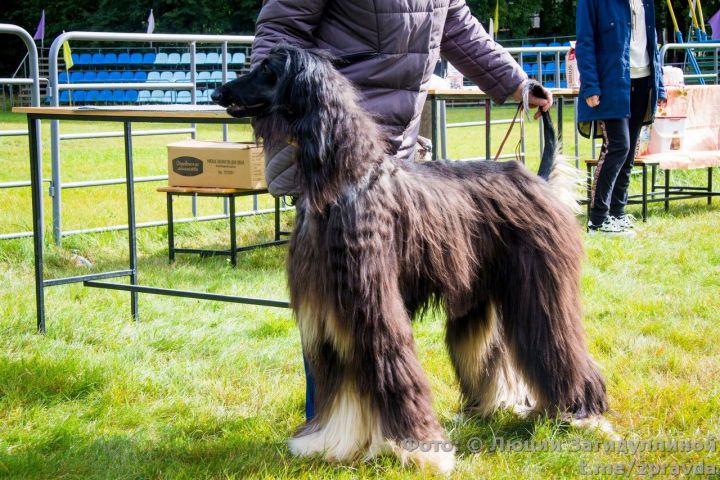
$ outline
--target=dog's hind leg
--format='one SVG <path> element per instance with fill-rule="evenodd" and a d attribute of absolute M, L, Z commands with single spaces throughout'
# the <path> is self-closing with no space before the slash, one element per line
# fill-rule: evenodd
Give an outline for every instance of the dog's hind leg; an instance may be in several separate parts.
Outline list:
<path fill-rule="evenodd" d="M 519 413 L 525 413 L 531 406 L 531 400 L 528 396 L 527 389 L 511 365 L 501 326 L 494 307 L 490 301 L 482 302 L 466 314 L 456 318 L 449 318 L 447 328 L 446 341 L 454 368 L 460 384 L 463 400 L 462 413 L 470 415 L 488 416 L 500 408 L 510 408 Z"/>
<path fill-rule="evenodd" d="M 524 244 L 511 246 L 503 267 L 499 271 L 496 294 L 499 299 L 499 314 L 513 363 L 521 374 L 537 403 L 536 407 L 553 415 L 570 415 L 575 418 L 599 415 L 607 410 L 605 384 L 586 347 L 581 321 L 579 278 L 581 255 L 579 251 L 568 247 L 575 238 L 570 238 L 563 249 L 556 245 L 543 250 Z"/>

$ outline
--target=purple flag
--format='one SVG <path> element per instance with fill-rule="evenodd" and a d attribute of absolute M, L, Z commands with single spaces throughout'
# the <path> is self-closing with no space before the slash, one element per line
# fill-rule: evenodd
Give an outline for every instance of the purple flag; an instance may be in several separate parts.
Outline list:
<path fill-rule="evenodd" d="M 720 9 L 708 20 L 708 22 L 712 29 L 712 35 L 711 40 L 720 40 Z"/>
<path fill-rule="evenodd" d="M 41 18 L 38 25 L 35 33 L 33 37 L 34 40 L 43 40 L 45 33 L 45 10 L 43 10 L 42 13 Z"/>

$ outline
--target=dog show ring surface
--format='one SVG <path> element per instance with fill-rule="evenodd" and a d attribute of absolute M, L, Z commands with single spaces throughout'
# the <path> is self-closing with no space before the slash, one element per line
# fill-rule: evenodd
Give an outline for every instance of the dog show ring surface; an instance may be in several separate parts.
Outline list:
<path fill-rule="evenodd" d="M 289 308 L 288 301 L 216 294 L 203 292 L 170 289 L 138 284 L 138 271 L 135 210 L 132 123 L 156 123 L 160 122 L 221 124 L 228 123 L 248 123 L 248 119 L 238 119 L 228 116 L 223 108 L 212 106 L 149 106 L 145 108 L 111 107 L 30 107 L 14 108 L 13 112 L 26 114 L 28 123 L 29 156 L 30 160 L 33 225 L 37 327 L 40 332 L 45 332 L 45 287 L 82 282 L 84 286 L 126 291 L 130 292 L 130 308 L 133 319 L 139 318 L 138 305 L 138 294 L 142 293 L 172 296 L 283 308 Z M 44 279 L 44 257 L 42 199 L 42 166 L 37 147 L 40 134 L 40 120 L 106 121 L 123 123 L 124 130 L 124 155 L 126 178 L 129 244 L 129 264 L 127 269 L 52 279 Z M 276 239 L 271 244 L 285 243 L 279 238 L 278 211 L 276 202 Z M 129 277 L 129 284 L 102 281 L 121 277 Z M 234 192 L 226 195 L 242 195 Z M 173 192 L 180 195 L 186 192 Z"/>

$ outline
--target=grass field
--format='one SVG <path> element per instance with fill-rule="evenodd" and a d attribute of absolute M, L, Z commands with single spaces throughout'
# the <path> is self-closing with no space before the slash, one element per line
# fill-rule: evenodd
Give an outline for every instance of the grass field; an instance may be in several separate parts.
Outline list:
<path fill-rule="evenodd" d="M 109 479 L 196 478 L 421 478 L 425 475 L 386 457 L 351 467 L 291 458 L 284 441 L 303 420 L 304 383 L 298 332 L 287 310 L 141 295 L 139 322 L 130 319 L 128 293 L 95 290 L 76 285 L 49 288 L 47 294 L 48 333 L 36 335 L 31 239 L 0 240 L 0 478 L 105 478 Z M 572 429 L 551 420 L 524 421 L 502 411 L 488 419 L 457 420 L 458 390 L 443 344 L 442 316 L 433 313 L 414 325 L 419 354 L 433 388 L 435 409 L 458 450 L 458 467 L 452 478 L 581 478 L 590 473 L 623 473 L 627 477 L 683 477 L 700 469 L 720 479 L 720 446 L 710 440 L 720 436 L 720 207 L 701 201 L 673 202 L 668 213 L 654 206 L 635 239 L 585 237 L 586 257 L 582 286 L 588 344 L 607 381 L 611 410 L 608 417 L 624 440 L 654 442 L 618 446 L 622 451 L 606 452 L 597 433 Z M 173 266 L 167 264 L 166 227 L 139 230 L 140 284 L 286 299 L 284 246 L 241 254 L 236 271 L 226 259 L 180 256 Z M 48 247 L 46 278 L 126 267 L 127 234 L 121 231 L 65 237 L 61 248 Z M 125 223 L 123 186 L 64 191 L 63 229 L 73 229 Z M 122 139 L 63 142 L 63 181 L 123 177 Z M 0 234 L 31 228 L 28 190 L 0 190 Z M 28 179 L 26 137 L 0 138 L 0 182 Z M 136 138 L 137 176 L 164 173 L 166 136 Z M 178 243 L 212 246 L 225 245 L 227 236 L 225 221 L 177 225 Z M 480 128 L 451 130 L 451 157 L 481 156 L 485 144 Z M 137 186 L 138 221 L 163 219 L 164 197 L 154 191 L 157 183 Z M 272 235 L 270 217 L 248 217 L 238 221 L 242 241 L 257 241 Z M 109 124 L 63 124 L 62 132 L 117 129 Z M 0 129 L 23 129 L 23 117 L 2 113 Z M 449 113 L 452 122 L 478 118 L 478 111 L 466 109 Z M 199 139 L 221 138 L 218 127 L 201 127 Z M 220 202 L 201 202 L 201 214 L 220 213 Z M 75 266 L 74 253 L 92 260 L 93 268 Z M 249 140 L 249 130 L 235 127 L 231 139 Z M 537 158 L 537 141 L 529 134 L 528 147 L 531 159 Z M 48 135 L 44 135 L 46 175 L 49 171 Z M 565 136 L 571 139 L 572 119 L 566 119 Z M 292 225 L 292 211 L 282 218 L 286 227 Z M 496 146 L 505 127 L 493 131 Z M 189 215 L 189 202 L 181 203 L 181 213 Z"/>

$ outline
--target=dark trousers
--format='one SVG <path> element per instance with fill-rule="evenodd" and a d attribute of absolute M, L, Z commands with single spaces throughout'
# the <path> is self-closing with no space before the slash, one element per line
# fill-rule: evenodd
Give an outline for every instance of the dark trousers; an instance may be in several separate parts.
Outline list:
<path fill-rule="evenodd" d="M 303 359 L 306 381 L 306 393 L 305 408 L 306 420 L 309 422 L 314 417 L 315 413 L 314 397 L 315 393 L 315 385 L 314 378 L 310 370 L 306 357 L 303 354 Z"/>
<path fill-rule="evenodd" d="M 631 80 L 630 113 L 630 118 L 604 120 L 599 122 L 603 137 L 603 143 L 595 172 L 591 199 L 590 220 L 594 225 L 601 225 L 608 215 L 617 216 L 623 215 L 627 203 L 629 182 L 638 138 L 644 117 L 647 111 L 652 76 Z"/>

